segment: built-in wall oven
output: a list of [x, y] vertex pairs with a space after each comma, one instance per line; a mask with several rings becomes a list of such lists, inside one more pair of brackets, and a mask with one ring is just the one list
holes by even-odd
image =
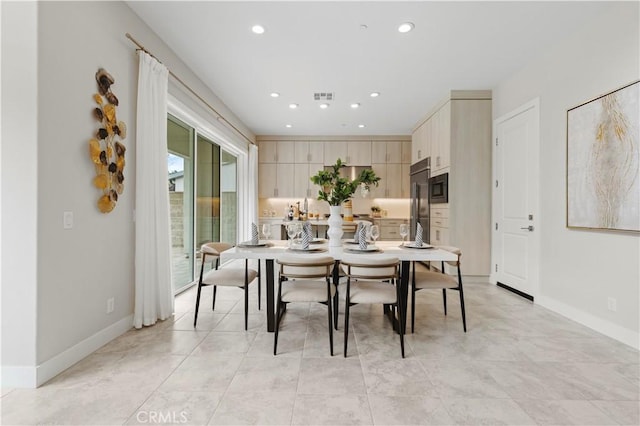
[[437, 204], [448, 203], [448, 173], [440, 174], [440, 175], [429, 177], [429, 200], [430, 204]]

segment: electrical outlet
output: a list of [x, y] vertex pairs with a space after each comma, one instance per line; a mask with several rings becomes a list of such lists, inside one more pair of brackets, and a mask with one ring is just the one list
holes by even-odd
[[64, 213], [63, 211], [63, 228], [66, 229], [72, 229], [74, 224], [74, 221], [73, 212], [69, 211], [65, 211]]
[[114, 297], [107, 299], [107, 306], [106, 313], [108, 314], [113, 312], [114, 310]]
[[608, 309], [609, 310], [615, 312], [617, 311], [617, 301], [616, 299], [612, 297], [608, 297], [607, 303]]

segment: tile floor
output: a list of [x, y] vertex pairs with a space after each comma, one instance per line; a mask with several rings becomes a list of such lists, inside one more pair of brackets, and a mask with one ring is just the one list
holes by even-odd
[[449, 296], [449, 315], [444, 317], [440, 292], [419, 291], [415, 334], [406, 336], [406, 359], [401, 359], [398, 335], [393, 333], [379, 306], [354, 306], [352, 313], [348, 359], [342, 356], [342, 314], [340, 318], [340, 331], [335, 334], [335, 356], [329, 356], [325, 306], [308, 304], [290, 305], [281, 328], [278, 356], [272, 356], [273, 334], [267, 333], [264, 314], [256, 310], [256, 287], [251, 290], [249, 330], [244, 332], [242, 294], [239, 289], [220, 289], [215, 312], [211, 312], [211, 288], [205, 289], [197, 329], [192, 327], [195, 292], [194, 288], [177, 297], [174, 317], [152, 327], [127, 332], [36, 390], [2, 389], [2, 424], [203, 424], [381, 425], [448, 424], [639, 425], [639, 352], [490, 284], [468, 280], [465, 287], [468, 332], [463, 334], [457, 292]]

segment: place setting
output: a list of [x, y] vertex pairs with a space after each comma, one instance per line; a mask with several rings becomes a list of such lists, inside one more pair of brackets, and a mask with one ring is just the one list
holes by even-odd
[[[345, 241], [346, 246], [344, 250], [351, 253], [378, 253], [383, 251], [374, 244], [380, 234], [378, 225], [371, 225], [367, 236], [367, 227], [359, 222], [356, 231], [354, 235], [354, 239]], [[371, 237], [370, 241], [367, 237]]]
[[273, 244], [269, 241], [270, 233], [270, 224], [264, 224], [262, 228], [263, 234], [266, 240], [260, 240], [259, 237], [258, 228], [256, 224], [252, 222], [251, 229], [251, 240], [238, 243], [238, 247], [243, 248], [252, 248], [271, 247]]
[[[287, 230], [288, 235], [290, 239], [288, 250], [295, 252], [308, 253], [314, 253], [325, 252], [326, 248], [316, 245], [325, 242], [325, 239], [315, 238], [312, 235], [312, 228], [310, 223], [308, 222], [303, 224], [290, 224]], [[300, 234], [299, 238], [295, 237]]]
[[423, 242], [423, 229], [420, 223], [418, 221], [416, 228], [416, 232], [415, 241], [409, 241], [406, 243], [403, 241], [408, 234], [409, 229], [407, 224], [400, 224], [400, 234], [402, 238], [402, 243], [400, 246], [401, 248], [410, 249], [429, 249], [434, 248], [434, 246]]

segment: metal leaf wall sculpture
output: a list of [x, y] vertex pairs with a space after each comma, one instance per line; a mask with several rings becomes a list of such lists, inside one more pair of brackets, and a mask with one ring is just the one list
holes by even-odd
[[125, 153], [126, 149], [122, 142], [126, 137], [126, 126], [124, 122], [116, 120], [116, 108], [120, 102], [110, 88], [115, 82], [112, 76], [105, 70], [100, 67], [95, 76], [99, 91], [93, 97], [97, 105], [93, 111], [93, 115], [98, 121], [100, 126], [93, 137], [89, 142], [90, 157], [94, 164], [96, 172], [93, 184], [103, 192], [97, 203], [99, 210], [104, 213], [109, 213], [114, 209], [119, 196], [124, 190], [124, 179]]

